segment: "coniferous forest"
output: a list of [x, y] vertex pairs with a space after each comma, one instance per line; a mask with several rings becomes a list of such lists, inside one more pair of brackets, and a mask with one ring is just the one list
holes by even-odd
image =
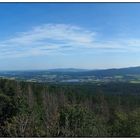
[[59, 84], [35, 83], [23, 82], [11, 80], [1, 79], [0, 82], [0, 137], [139, 137], [140, 135], [140, 84], [124, 83], [118, 83], [90, 84]]

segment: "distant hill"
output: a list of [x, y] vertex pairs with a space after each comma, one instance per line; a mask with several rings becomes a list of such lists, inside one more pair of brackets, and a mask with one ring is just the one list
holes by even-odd
[[71, 68], [52, 69], [46, 70], [33, 70], [27, 71], [29, 70], [23, 71], [0, 71], [0, 77], [5, 78], [11, 78], [23, 80], [27, 80], [39, 82], [56, 82], [69, 80], [72, 81], [78, 81], [82, 79], [83, 80], [88, 79], [97, 80], [99, 79], [104, 80], [104, 77], [110, 77], [115, 79], [113, 80], [117, 80], [113, 77], [117, 76], [121, 76], [125, 79], [124, 80], [128, 79], [135, 80], [133, 81], [137, 80], [140, 82], [137, 75], [140, 75], [140, 67], [130, 67], [126, 68], [120, 68], [96, 70], [81, 69]]
[[85, 76], [93, 76], [93, 75], [98, 77], [102, 76], [101, 77], [109, 76], [120, 75], [126, 75], [133, 74], [131, 75], [140, 74], [140, 65], [139, 67], [135, 67], [121, 68], [106, 69], [102, 70], [95, 70], [79, 69], [70, 68], [66, 69], [51, 69], [47, 71], [59, 74], [64, 74], [62, 73], [70, 75]]
[[59, 68], [55, 69], [50, 69], [46, 71], [53, 72], [79, 72], [90, 71], [88, 69], [84, 69], [70, 68]]
[[107, 76], [122, 75], [128, 75], [133, 74], [131, 75], [140, 74], [140, 67], [129, 67], [127, 68], [120, 68], [116, 69], [118, 68], [114, 69], [116, 68], [112, 69], [98, 70], [94, 70], [86, 71], [80, 74], [86, 75], [90, 75], [89, 76], [93, 75], [98, 76], [104, 76], [102, 77]]

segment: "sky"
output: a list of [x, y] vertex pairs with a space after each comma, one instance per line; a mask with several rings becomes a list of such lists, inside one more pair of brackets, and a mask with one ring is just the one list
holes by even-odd
[[140, 66], [140, 3], [0, 3], [0, 70], [32, 70], [60, 68], [72, 68], [95, 69], [101, 69], [126, 67], [135, 66]]

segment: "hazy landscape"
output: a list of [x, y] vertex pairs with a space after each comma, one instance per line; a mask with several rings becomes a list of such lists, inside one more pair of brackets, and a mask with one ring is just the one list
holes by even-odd
[[0, 94], [0, 137], [33, 137], [68, 137], [72, 138], [81, 137], [140, 137], [140, 46], [140, 3], [12, 3], [0, 3]]
[[117, 82], [121, 82], [136, 83], [140, 83], [140, 67], [132, 67], [128, 68], [112, 69], [96, 70], [78, 69], [73, 68], [61, 69], [40, 70], [20, 71], [0, 71], [0, 77], [3, 79], [7, 79], [23, 81], [29, 82], [46, 83], [59, 83], [57, 84], [64, 83], [97, 83], [102, 84], [100, 83]]

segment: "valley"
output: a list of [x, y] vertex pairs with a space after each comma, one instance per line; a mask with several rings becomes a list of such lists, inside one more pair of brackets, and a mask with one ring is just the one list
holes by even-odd
[[45, 70], [41, 70], [23, 71], [0, 71], [0, 77], [4, 79], [8, 79], [15, 80], [31, 82], [46, 83], [99, 83], [118, 82], [139, 83], [140, 83], [140, 67], [133, 67], [131, 68], [112, 69], [100, 70], [92, 70], [66, 69], [59, 69]]

